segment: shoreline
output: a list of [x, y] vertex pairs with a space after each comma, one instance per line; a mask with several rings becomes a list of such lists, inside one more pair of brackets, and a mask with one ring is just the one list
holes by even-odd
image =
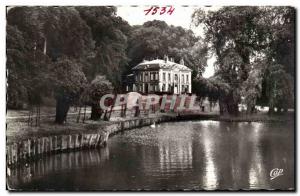
[[280, 123], [289, 121], [293, 123], [294, 119], [287, 115], [284, 119], [282, 116], [262, 116], [265, 117], [250, 115], [252, 116], [239, 116], [235, 117], [229, 116], [223, 116], [212, 114], [186, 114], [170, 115], [166, 114], [156, 117], [148, 117], [127, 119], [122, 121], [115, 121], [105, 122], [101, 121], [95, 122], [91, 122], [81, 125], [79, 129], [73, 130], [69, 130], [75, 127], [60, 125], [66, 130], [57, 130], [53, 132], [42, 132], [37, 135], [35, 131], [23, 137], [21, 139], [17, 137], [8, 139], [8, 136], [6, 139], [6, 157], [7, 165], [12, 167], [16, 165], [28, 162], [36, 158], [40, 158], [46, 155], [69, 151], [73, 151], [96, 148], [101, 148], [105, 146], [109, 138], [121, 132], [142, 127], [148, 126], [154, 123], [173, 122], [196, 120], [210, 120], [224, 122], [252, 122], [271, 123], [278, 122]]

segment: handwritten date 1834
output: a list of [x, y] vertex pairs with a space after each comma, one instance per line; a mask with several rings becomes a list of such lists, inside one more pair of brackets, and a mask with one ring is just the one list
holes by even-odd
[[153, 15], [157, 14], [161, 15], [166, 14], [172, 15], [173, 11], [174, 13], [175, 8], [172, 6], [165, 6], [161, 7], [157, 6], [152, 6], [148, 9], [144, 10], [145, 14], [145, 15], [149, 15], [149, 14]]

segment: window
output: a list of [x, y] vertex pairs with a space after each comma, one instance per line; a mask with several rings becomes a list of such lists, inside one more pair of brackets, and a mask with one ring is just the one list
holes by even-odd
[[142, 81], [142, 73], [140, 73], [139, 76], [140, 76], [140, 80], [138, 81]]
[[154, 73], [150, 72], [150, 80], [153, 80], [154, 79], [153, 74]]
[[171, 74], [169, 72], [168, 77], [168, 81], [171, 81]]
[[152, 72], [152, 80], [156, 80], [156, 72]]
[[148, 80], [148, 73], [145, 73], [145, 79], [144, 77], [145, 80], [143, 81], [147, 82]]
[[178, 81], [178, 76], [179, 75], [175, 74], [175, 81]]
[[182, 83], [184, 83], [184, 75], [182, 75]]
[[158, 72], [155, 72], [155, 80], [158, 80], [159, 78]]
[[166, 73], [164, 71], [163, 76], [163, 81], [166, 81]]
[[166, 86], [164, 83], [162, 86], [162, 91], [166, 91], [166, 88], [165, 90]]
[[186, 75], [186, 83], [189, 83], [189, 75]]

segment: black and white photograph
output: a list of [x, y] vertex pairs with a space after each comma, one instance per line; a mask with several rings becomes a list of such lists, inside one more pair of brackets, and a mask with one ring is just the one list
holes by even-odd
[[66, 191], [245, 191], [296, 191], [296, 15], [297, 9], [292, 6], [252, 6], [146, 5], [56, 6], [6, 5], [6, 65], [6, 107], [5, 153], [6, 157], [6, 191], [11, 192]]

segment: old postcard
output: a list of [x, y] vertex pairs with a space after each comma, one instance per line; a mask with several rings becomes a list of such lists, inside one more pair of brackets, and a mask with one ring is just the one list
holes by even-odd
[[6, 109], [6, 188], [10, 191], [219, 191], [253, 191], [257, 190], [272, 191], [295, 191], [295, 101], [295, 44], [296, 9], [289, 6], [202, 6], [147, 5], [143, 6], [7, 6], [6, 11]]

